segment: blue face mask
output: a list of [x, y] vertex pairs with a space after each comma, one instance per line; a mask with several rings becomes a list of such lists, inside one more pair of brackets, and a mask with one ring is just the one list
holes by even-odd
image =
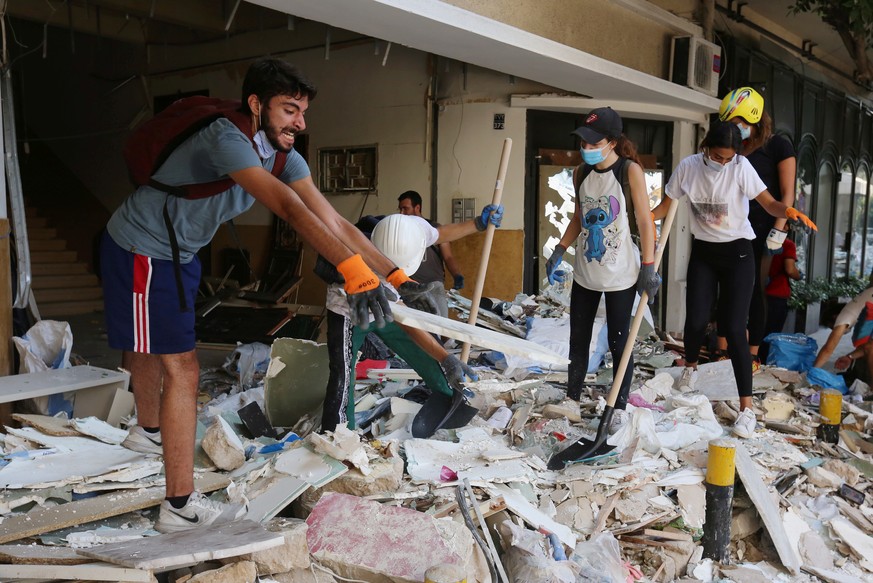
[[581, 154], [584, 162], [589, 165], [595, 165], [605, 160], [605, 156], [603, 152], [606, 146], [602, 148], [598, 149], [580, 149]]
[[738, 126], [742, 140], [746, 140], [750, 138], [751, 131], [750, 127], [744, 124], [738, 124]]

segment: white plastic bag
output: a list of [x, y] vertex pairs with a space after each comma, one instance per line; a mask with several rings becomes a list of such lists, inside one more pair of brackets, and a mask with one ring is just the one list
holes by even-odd
[[[52, 369], [62, 369], [72, 367], [69, 358], [73, 343], [72, 331], [68, 323], [50, 320], [43, 320], [38, 322], [21, 337], [12, 337], [20, 358], [20, 373], [32, 373]], [[52, 415], [64, 410], [71, 416], [74, 392], [65, 393], [32, 399], [30, 409], [41, 414]]]

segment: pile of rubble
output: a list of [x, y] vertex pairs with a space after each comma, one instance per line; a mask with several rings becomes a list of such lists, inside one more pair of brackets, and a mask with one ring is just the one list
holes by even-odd
[[[761, 425], [753, 438], [735, 442], [738, 474], [733, 501], [728, 564], [703, 557], [708, 443], [726, 436], [738, 410], [730, 363], [702, 364], [694, 393], [679, 393], [674, 387], [681, 358], [652, 335], [635, 346], [636, 371], [626, 423], [610, 437], [611, 453], [552, 472], [547, 460], [577, 439], [594, 437], [612, 374], [608, 366], [589, 376], [591, 392], [581, 405], [566, 399], [566, 373], [525, 367], [497, 353], [474, 352], [480, 380], [468, 385], [479, 413], [464, 429], [441, 430], [430, 439], [414, 439], [408, 430], [418, 407], [415, 375], [407, 369], [381, 369], [358, 381], [356, 396], [358, 429], [318, 434], [319, 419], [307, 404], [323, 393], [318, 371], [298, 373], [300, 363], [326, 357], [313, 342], [285, 339], [274, 342], [271, 361], [262, 347], [240, 347], [232, 359], [233, 376], [222, 370], [204, 371], [196, 455], [197, 489], [250, 505], [244, 522], [215, 529], [160, 535], [151, 528], [163, 495], [162, 460], [120, 447], [126, 432], [93, 418], [69, 420], [35, 415], [16, 415], [22, 427], [5, 429], [0, 503], [0, 579], [151, 581], [424, 582], [427, 570], [442, 565], [439, 581], [543, 583], [651, 581], [873, 581], [873, 450], [871, 402], [860, 400], [867, 388], [856, 386], [856, 398], [845, 397], [839, 444], [816, 439], [818, 387], [808, 387], [803, 374], [765, 366], [755, 377], [755, 410]], [[562, 313], [560, 303], [522, 298], [484, 313], [486, 322], [504, 332], [529, 330], [526, 319]], [[296, 374], [295, 415], [276, 421], [292, 400], [280, 388], [283, 371]]]

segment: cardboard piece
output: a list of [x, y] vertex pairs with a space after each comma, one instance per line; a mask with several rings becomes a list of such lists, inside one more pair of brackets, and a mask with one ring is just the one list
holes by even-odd
[[134, 409], [134, 394], [125, 388], [110, 386], [81, 391], [76, 394], [73, 413], [75, 418], [94, 417], [103, 420], [115, 427], [119, 427], [122, 419], [131, 415]]
[[237, 556], [271, 548], [284, 543], [284, 534], [269, 532], [261, 525], [248, 520], [243, 521], [145, 538], [136, 540], [102, 545], [94, 548], [78, 550], [79, 554], [115, 564], [138, 569], [160, 569]]
[[12, 418], [27, 426], [33, 427], [42, 433], [48, 435], [63, 437], [70, 437], [82, 435], [77, 431], [71, 427], [68, 419], [59, 417], [54, 417], [43, 415], [21, 414], [13, 414]]
[[795, 575], [799, 574], [800, 568], [800, 561], [785, 531], [783, 522], [779, 509], [768, 488], [763, 481], [755, 463], [743, 445], [738, 443], [735, 452], [735, 461], [737, 472], [745, 487], [747, 493], [757, 509], [771, 538], [779, 556], [785, 568]]
[[490, 330], [409, 308], [392, 302], [391, 307], [395, 320], [401, 324], [464, 342], [541, 362], [545, 364], [562, 365], [569, 365], [569, 359], [533, 342], [511, 336]]

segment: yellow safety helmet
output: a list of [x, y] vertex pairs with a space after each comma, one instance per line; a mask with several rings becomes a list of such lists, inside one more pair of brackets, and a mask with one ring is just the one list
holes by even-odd
[[724, 97], [719, 108], [719, 120], [723, 121], [727, 121], [735, 117], [739, 117], [751, 124], [757, 124], [760, 120], [763, 114], [764, 102], [763, 97], [751, 87], [741, 87], [731, 92]]

